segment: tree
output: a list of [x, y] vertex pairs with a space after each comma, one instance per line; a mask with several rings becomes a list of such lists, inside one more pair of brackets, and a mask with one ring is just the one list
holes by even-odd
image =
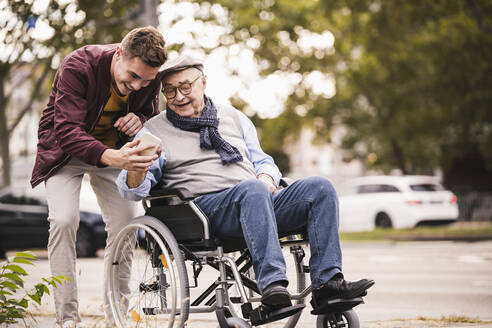
[[[265, 74], [282, 71], [301, 75], [301, 82], [287, 100], [284, 113], [274, 120], [275, 124], [264, 123], [268, 128], [268, 134], [264, 134], [262, 142], [268, 144], [277, 143], [278, 150], [287, 136], [295, 133], [303, 126], [309, 125], [316, 129], [321, 140], [329, 140], [333, 124], [343, 125], [347, 132], [342, 143], [346, 159], [363, 159], [370, 168], [385, 171], [398, 167], [404, 173], [432, 173], [435, 167], [443, 168], [445, 180], [458, 188], [466, 186], [451, 178], [458, 173], [466, 178], [474, 188], [489, 187], [492, 176], [491, 126], [492, 48], [492, 2], [483, 0], [439, 1], [423, 0], [411, 1], [345, 0], [305, 1], [283, 0], [260, 0], [249, 3], [233, 0], [219, 0], [220, 4], [228, 10], [234, 43], [243, 45], [256, 44], [252, 49]], [[336, 82], [336, 95], [332, 98], [315, 92], [314, 88], [305, 83], [309, 74], [318, 71]], [[331, 31], [335, 41], [333, 47], [320, 47], [322, 36]], [[306, 46], [308, 36], [317, 43]], [[228, 35], [223, 45], [230, 43]]]
[[[38, 13], [39, 9], [34, 7], [33, 3], [27, 3], [19, 1], [2, 2], [1, 12], [8, 18], [0, 22], [2, 30], [1, 39], [4, 51], [0, 63], [0, 133], [1, 155], [3, 170], [3, 185], [9, 185], [11, 180], [10, 167], [10, 154], [9, 143], [11, 134], [22, 118], [30, 109], [36, 98], [40, 96], [41, 86], [51, 71], [51, 64], [53, 57], [53, 50], [60, 46], [58, 39], [53, 37], [46, 40], [35, 37], [34, 33], [36, 24], [46, 24], [47, 17], [54, 16], [50, 25], [55, 29], [61, 29], [68, 6], [61, 7], [56, 3], [51, 3], [44, 14]], [[7, 109], [16, 106], [11, 103], [12, 94], [30, 78], [34, 82], [34, 87], [26, 104], [16, 112]], [[19, 73], [21, 69], [27, 70], [27, 74]], [[11, 82], [16, 79], [15, 83]]]

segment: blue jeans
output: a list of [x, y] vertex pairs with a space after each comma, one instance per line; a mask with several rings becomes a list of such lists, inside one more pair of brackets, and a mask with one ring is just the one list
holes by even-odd
[[336, 192], [331, 184], [327, 179], [320, 177], [311, 177], [306, 179], [299, 180], [272, 195], [264, 183], [258, 180], [247, 180], [233, 187], [216, 193], [204, 195], [195, 202], [210, 219], [212, 234], [218, 237], [231, 237], [244, 238], [252, 257], [256, 279], [261, 292], [272, 282], [283, 280], [287, 282], [285, 263], [277, 235], [300, 230], [307, 228], [311, 253], [311, 257], [309, 262], [312, 286], [314, 290], [341, 271], [341, 264], [342, 260], [338, 230], [338, 200]]

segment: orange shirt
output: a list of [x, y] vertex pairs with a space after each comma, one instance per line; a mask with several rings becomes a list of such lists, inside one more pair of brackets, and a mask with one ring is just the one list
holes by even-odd
[[91, 134], [95, 138], [100, 141], [105, 145], [113, 149], [119, 141], [118, 130], [115, 128], [113, 126], [117, 119], [122, 116], [126, 109], [127, 101], [128, 96], [121, 96], [117, 93], [112, 84], [111, 83], [110, 90], [111, 94], [105, 106], [100, 118]]

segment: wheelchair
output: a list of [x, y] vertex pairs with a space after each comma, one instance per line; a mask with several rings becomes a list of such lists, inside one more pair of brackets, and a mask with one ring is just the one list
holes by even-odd
[[[293, 306], [279, 309], [270, 309], [262, 306], [260, 292], [252, 276], [252, 260], [244, 240], [217, 238], [211, 235], [209, 221], [193, 200], [190, 193], [185, 190], [168, 190], [153, 187], [149, 197], [143, 200], [145, 215], [135, 219], [119, 232], [111, 248], [106, 272], [109, 280], [109, 301], [115, 324], [119, 327], [184, 327], [193, 324], [189, 317], [193, 313], [215, 313], [219, 327], [249, 327], [262, 325], [283, 319], [285, 328], [295, 327], [305, 306], [304, 300], [311, 292], [311, 287], [306, 285], [306, 276], [310, 268], [304, 263], [305, 253], [303, 248], [307, 242], [304, 231], [294, 231], [290, 234], [279, 236], [282, 248], [289, 247], [296, 276], [293, 294], [291, 290]], [[352, 307], [364, 303], [363, 298], [330, 300], [328, 313], [317, 315], [316, 328], [359, 328], [359, 319]], [[198, 278], [204, 266], [209, 266], [218, 272], [218, 278], [195, 299], [190, 299], [190, 289], [198, 286]], [[187, 266], [192, 270], [193, 280], [190, 284]], [[120, 284], [120, 279], [129, 281], [129, 289], [127, 284]], [[240, 254], [236, 259], [231, 254]]]

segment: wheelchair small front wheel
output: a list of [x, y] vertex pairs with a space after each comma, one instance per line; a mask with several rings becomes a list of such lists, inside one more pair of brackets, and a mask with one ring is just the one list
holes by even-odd
[[154, 217], [144, 216], [135, 219], [118, 233], [110, 250], [106, 271], [109, 282], [109, 289], [108, 296], [111, 313], [117, 327], [132, 327], [141, 325], [147, 327], [183, 327], [188, 319], [189, 311], [189, 291], [188, 278], [183, 257], [175, 238], [166, 226]]
[[358, 315], [356, 313], [353, 309], [340, 313], [336, 313], [330, 314], [318, 315], [317, 319], [317, 323], [316, 327], [319, 328], [359, 328], [360, 326]]

